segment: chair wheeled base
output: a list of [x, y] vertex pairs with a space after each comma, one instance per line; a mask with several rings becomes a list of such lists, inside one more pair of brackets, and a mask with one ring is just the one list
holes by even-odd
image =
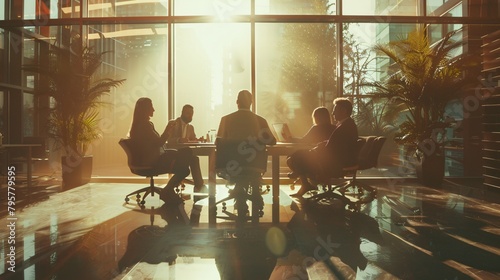
[[[136, 201], [138, 205], [142, 208], [145, 206], [145, 200], [149, 195], [154, 196], [156, 192], [156, 194], [160, 195], [160, 194], [163, 189], [159, 187], [155, 186], [153, 177], [149, 177], [150, 181], [150, 185], [147, 187], [142, 188], [126, 195], [125, 200], [126, 204], [130, 201], [130, 197], [134, 195], [135, 195]], [[181, 197], [182, 193], [185, 189], [185, 184], [184, 182], [179, 186], [174, 189], [176, 193]], [[189, 180], [184, 180], [188, 183], [192, 182]], [[142, 192], [142, 197], [141, 195]]]
[[[162, 189], [154, 185], [154, 181], [153, 177], [150, 177], [150, 185], [148, 186], [130, 193], [125, 197], [125, 201], [127, 204], [130, 200], [130, 196], [131, 196], [135, 195], [137, 204], [141, 206], [142, 208], [145, 204], [145, 200], [148, 195], [154, 196], [156, 194], [155, 193], [159, 195], [160, 194]], [[142, 197], [141, 193], [143, 193]]]
[[[165, 168], [160, 168], [153, 166], [145, 166], [137, 163], [137, 158], [140, 158], [140, 153], [138, 152], [137, 145], [139, 145], [131, 140], [133, 139], [120, 139], [119, 143], [125, 152], [127, 156], [128, 165], [132, 173], [137, 175], [146, 177], [150, 179], [150, 183], [148, 187], [145, 187], [130, 193], [125, 196], [125, 202], [128, 203], [131, 196], [135, 196], [136, 203], [142, 208], [146, 207], [145, 206], [145, 200], [149, 195], [154, 196], [156, 192], [156, 194], [160, 195], [162, 191], [162, 188], [156, 187], [154, 183], [154, 177], [162, 174], [166, 174], [170, 172], [163, 169]], [[191, 184], [193, 183], [189, 180], [186, 179], [181, 182], [180, 189], [178, 185], [175, 189], [175, 192], [180, 195], [185, 187], [185, 183]]]
[[[382, 137], [369, 136], [358, 139], [358, 164], [350, 167], [343, 168], [341, 177], [324, 178], [313, 180], [315, 185], [317, 186], [321, 185], [323, 188], [323, 192], [319, 192], [307, 198], [309, 200], [314, 201], [318, 201], [322, 199], [329, 199], [333, 198], [341, 200], [349, 210], [356, 211], [360, 211], [361, 206], [374, 200], [377, 194], [376, 189], [360, 182], [356, 177], [358, 170], [364, 170], [378, 166], [377, 165], [378, 157], [386, 138]], [[333, 183], [333, 180], [340, 180], [344, 180], [344, 182], [340, 184]], [[293, 186], [299, 180], [297, 180], [291, 185]]]

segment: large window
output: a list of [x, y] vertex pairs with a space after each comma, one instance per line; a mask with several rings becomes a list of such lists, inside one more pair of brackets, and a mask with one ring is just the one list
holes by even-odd
[[92, 147], [92, 153], [99, 156], [94, 156], [95, 169], [94, 176], [108, 176], [129, 174], [128, 167], [122, 164], [126, 161], [125, 156], [117, 144], [119, 139], [127, 136], [130, 126], [136, 101], [141, 97], [148, 97], [152, 99], [155, 110], [152, 120], [157, 130], [161, 133], [166, 125], [169, 113], [168, 98], [168, 78], [167, 57], [168, 33], [166, 24], [135, 24], [105, 25], [87, 25], [88, 41], [88, 46], [92, 48], [97, 52], [106, 52], [99, 74], [104, 77], [113, 77], [127, 80], [124, 84], [118, 88], [104, 101], [112, 106], [103, 107], [101, 125], [103, 135], [102, 140], [94, 143]]
[[336, 0], [296, 0], [292, 1], [286, 0], [255, 0], [256, 5], [255, 9], [257, 14], [263, 14], [296, 15], [331, 15], [336, 13]]
[[[23, 114], [19, 128], [19, 135], [41, 134], [43, 116], [38, 116], [40, 101], [33, 94], [38, 84], [37, 76], [21, 71], [21, 65], [39, 61], [51, 44], [67, 47], [70, 40], [79, 39], [84, 44], [106, 54], [99, 74], [127, 80], [104, 101], [112, 105], [103, 108], [101, 124], [104, 138], [93, 145], [94, 163], [94, 176], [130, 175], [125, 163], [125, 156], [117, 144], [119, 138], [126, 136], [131, 122], [135, 102], [139, 97], [146, 96], [152, 98], [156, 111], [152, 120], [158, 131], [162, 131], [169, 118], [179, 117], [183, 104], [192, 104], [195, 109], [193, 124], [198, 137], [217, 127], [221, 116], [236, 109], [236, 95], [241, 88], [251, 90], [256, 97], [255, 111], [270, 122], [289, 122], [295, 136], [302, 136], [311, 125], [311, 112], [315, 107], [324, 106], [331, 110], [333, 98], [347, 95], [355, 104], [354, 114], [359, 122], [361, 135], [386, 135], [389, 139], [397, 124], [385, 122], [377, 118], [388, 108], [382, 100], [373, 100], [361, 84], [386, 79], [393, 61], [372, 51], [375, 44], [384, 44], [404, 37], [419, 24], [426, 24], [426, 15], [432, 16], [429, 34], [431, 43], [436, 43], [449, 31], [463, 29], [456, 39], [465, 41], [465, 45], [454, 54], [479, 53], [480, 37], [499, 26], [488, 26], [480, 22], [468, 25], [453, 20], [467, 15], [482, 20], [480, 10], [467, 11], [467, 7], [477, 5], [485, 1], [469, 1], [466, 6], [455, 0], [425, 1], [426, 7], [419, 1], [405, 0], [401, 1], [281, 0], [43, 0], [27, 1], [5, 0], [0, 5], [0, 21], [9, 25], [0, 26], [0, 86], [7, 89], [1, 101], [3, 110], [11, 106], [6, 95], [23, 96], [12, 106]], [[389, 140], [386, 145], [390, 151], [382, 163], [397, 175], [400, 162], [398, 147]], [[462, 138], [461, 134], [451, 130], [450, 138]], [[457, 111], [455, 103], [450, 110]], [[490, 6], [481, 11], [491, 10]]]
[[129, 0], [125, 1], [107, 0], [88, 0], [88, 17], [122, 17], [145, 16], [167, 16], [168, 0]]
[[304, 135], [311, 125], [311, 113], [317, 106], [331, 106], [333, 98], [339, 95], [336, 84], [336, 54], [335, 25], [322, 23], [301, 23], [273, 24], [264, 23], [256, 25], [256, 37], [255, 41], [256, 57], [256, 72], [257, 112], [263, 116], [270, 122], [290, 122], [292, 133], [297, 136]]
[[389, 15], [408, 16], [413, 16], [418, 15], [418, 1], [412, 1], [404, 0], [406, 1], [383, 0], [376, 1], [368, 0], [359, 0], [357, 1], [343, 1], [343, 14], [348, 15], [380, 15], [385, 16]]
[[184, 0], [182, 1], [174, 1], [174, 14], [178, 16], [185, 16], [202, 15], [215, 16], [220, 20], [225, 21], [229, 20], [231, 16], [238, 15], [250, 15], [250, 5], [251, 1], [245, 0]]
[[209, 130], [218, 128], [220, 118], [236, 109], [236, 96], [239, 90], [244, 89], [251, 90], [250, 35], [250, 25], [245, 23], [212, 23], [208, 24], [179, 24], [175, 26], [174, 65], [174, 75], [175, 117], [179, 117], [183, 104], [191, 104], [195, 109], [193, 124], [198, 137], [206, 134]]

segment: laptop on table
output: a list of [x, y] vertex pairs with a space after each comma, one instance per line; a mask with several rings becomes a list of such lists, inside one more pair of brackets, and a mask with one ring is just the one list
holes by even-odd
[[289, 143], [293, 142], [293, 137], [287, 123], [276, 123], [272, 124], [275, 134], [275, 136], [279, 143], [280, 142]]

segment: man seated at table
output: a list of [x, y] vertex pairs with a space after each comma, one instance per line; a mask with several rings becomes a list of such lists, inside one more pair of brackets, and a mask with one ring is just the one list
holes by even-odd
[[[199, 142], [194, 131], [194, 127], [190, 124], [193, 118], [194, 114], [194, 106], [187, 104], [182, 107], [181, 116], [174, 120], [169, 120], [169, 125], [173, 125], [172, 133], [167, 140], [167, 144], [172, 144], [194, 142]], [[189, 164], [192, 176], [194, 183], [194, 192], [200, 192], [207, 193], [208, 189], [204, 183], [201, 171], [199, 160], [198, 156], [193, 156], [190, 161]], [[199, 197], [195, 197], [196, 200]]]
[[247, 90], [241, 90], [238, 95], [236, 102], [238, 110], [232, 113], [222, 117], [219, 126], [217, 133], [217, 139], [224, 139], [248, 141], [250, 139], [256, 139], [266, 145], [272, 145], [276, 144], [276, 140], [270, 129], [266, 120], [262, 117], [254, 113], [250, 109], [252, 102], [252, 94]]
[[352, 103], [346, 98], [336, 98], [333, 102], [334, 106], [332, 114], [336, 122], [336, 126], [327, 141], [321, 142], [314, 148], [309, 150], [300, 150], [296, 152], [287, 159], [287, 164], [292, 171], [288, 177], [295, 178], [300, 177], [302, 185], [298, 192], [292, 196], [302, 197], [307, 191], [317, 188], [309, 182], [309, 179], [321, 179], [327, 177], [338, 177], [342, 176], [342, 168], [357, 164], [357, 140], [358, 138], [357, 127], [353, 119], [350, 117], [352, 112]]
[[194, 142], [198, 141], [195, 134], [194, 127], [191, 123], [194, 115], [194, 109], [193, 105], [185, 104], [182, 109], [181, 116], [174, 120], [170, 120], [169, 123], [172, 122], [174, 123], [174, 128], [171, 136], [167, 140], [169, 144], [179, 143]]
[[[227, 162], [228, 175], [234, 175], [239, 181], [243, 177], [248, 180], [248, 174], [242, 173], [236, 175], [236, 171], [240, 170], [238, 163], [234, 158], [238, 158], [242, 164], [247, 164], [253, 168], [256, 163], [260, 163], [259, 152], [265, 151], [266, 145], [272, 145], [276, 144], [276, 140], [270, 129], [266, 120], [262, 117], [254, 113], [250, 109], [252, 102], [252, 94], [247, 90], [243, 90], [239, 92], [236, 103], [238, 107], [237, 111], [222, 117], [218, 128], [217, 135], [216, 144], [218, 148], [217, 157], [222, 157], [223, 153], [219, 147], [222, 145], [230, 145], [236, 147], [237, 151], [227, 154], [227, 159], [222, 160]], [[247, 210], [246, 199], [238, 199], [245, 190], [239, 187], [238, 182], [235, 182], [236, 202], [236, 207], [239, 213]], [[254, 188], [257, 185], [256, 178], [260, 187], [260, 173], [259, 176], [251, 176], [250, 183]], [[263, 160], [265, 166], [267, 159], [267, 153]], [[242, 185], [248, 185], [244, 179]], [[260, 197], [260, 202], [263, 207], [262, 197]]]

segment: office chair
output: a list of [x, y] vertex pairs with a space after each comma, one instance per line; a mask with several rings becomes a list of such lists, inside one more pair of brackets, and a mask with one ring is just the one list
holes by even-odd
[[[169, 172], [164, 170], [164, 168], [160, 169], [156, 167], [152, 166], [146, 166], [138, 164], [138, 160], [141, 156], [132, 139], [120, 139], [119, 144], [123, 149], [127, 156], [128, 165], [132, 173], [140, 176], [144, 176], [150, 179], [150, 183], [148, 187], [145, 187], [130, 193], [125, 197], [125, 202], [128, 203], [131, 199], [128, 197], [135, 195], [137, 203], [141, 208], [145, 208], [145, 198], [149, 195], [154, 196], [155, 193], [160, 195], [162, 188], [156, 187], [154, 183], [154, 177], [163, 174], [168, 174]], [[176, 193], [180, 194], [184, 188], [184, 183], [179, 191], [179, 187], [176, 187]], [[141, 193], [145, 193], [141, 196]]]
[[[355, 165], [343, 168], [341, 177], [336, 176], [330, 177], [326, 176], [322, 178], [313, 178], [312, 180], [315, 184], [323, 186], [323, 192], [319, 193], [307, 198], [309, 200], [318, 201], [322, 199], [330, 199], [334, 198], [339, 199], [345, 203], [350, 210], [355, 211], [359, 211], [361, 206], [374, 200], [376, 196], [376, 190], [370, 186], [362, 183], [357, 180], [357, 171], [365, 170], [376, 167], [378, 163], [378, 158], [386, 139], [385, 137], [369, 136], [367, 137], [360, 137], [357, 142], [358, 148], [357, 164]], [[338, 184], [338, 179], [341, 179], [344, 183]]]
[[[216, 142], [216, 172], [217, 176], [226, 180], [228, 184], [235, 185], [233, 189], [229, 191], [229, 196], [216, 202], [217, 205], [222, 203], [222, 212], [227, 216], [217, 216], [217, 218], [232, 220], [236, 220], [239, 225], [249, 219], [256, 223], [264, 214], [263, 209], [264, 204], [263, 201], [261, 188], [262, 184], [262, 176], [265, 172], [267, 167], [267, 149], [259, 150], [255, 147], [248, 145], [242, 145], [243, 141], [231, 141], [219, 139]], [[237, 215], [228, 212], [226, 206], [226, 201], [234, 198]], [[252, 201], [252, 213], [251, 217], [247, 217], [248, 209], [247, 200]], [[266, 190], [269, 191], [269, 185]]]

